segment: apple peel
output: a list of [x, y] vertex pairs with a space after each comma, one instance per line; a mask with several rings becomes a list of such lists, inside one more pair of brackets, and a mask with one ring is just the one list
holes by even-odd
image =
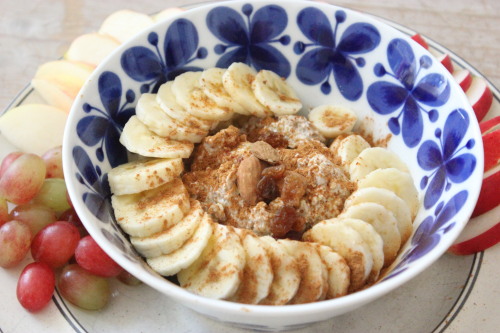
[[410, 37], [412, 38], [412, 39], [426, 49], [429, 49], [429, 46], [423, 37], [418, 33], [417, 33]]
[[458, 69], [460, 70], [455, 70], [452, 74], [455, 80], [460, 86], [465, 93], [470, 87], [471, 86], [473, 77], [471, 73], [466, 69]]
[[476, 115], [478, 122], [482, 120], [488, 112], [492, 104], [493, 100], [493, 95], [486, 81], [479, 77], [474, 77], [471, 84], [470, 88], [467, 90], [466, 95]]

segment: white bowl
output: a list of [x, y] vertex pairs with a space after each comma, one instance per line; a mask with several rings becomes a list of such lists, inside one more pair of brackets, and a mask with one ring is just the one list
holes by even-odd
[[[473, 112], [462, 91], [444, 67], [425, 50], [407, 36], [379, 21], [350, 10], [326, 4], [303, 1], [232, 1], [212, 4], [189, 10], [157, 24], [125, 43], [97, 68], [83, 88], [73, 106], [65, 131], [63, 159], [67, 185], [74, 207], [91, 235], [108, 254], [128, 271], [147, 284], [184, 305], [213, 318], [229, 323], [261, 330], [289, 329], [330, 318], [355, 309], [393, 290], [421, 272], [445, 252], [466, 224], [475, 205], [482, 180], [483, 160], [481, 135]], [[117, 140], [127, 119], [135, 113], [134, 106], [141, 93], [155, 91], [160, 84], [184, 71], [227, 66], [234, 61], [244, 61], [258, 69], [270, 69], [285, 77], [298, 93], [304, 104], [304, 115], [311, 107], [332, 102], [349, 107], [357, 113], [364, 129], [378, 139], [389, 137], [388, 149], [397, 152], [408, 164], [422, 203], [414, 224], [414, 233], [402, 249], [391, 271], [378, 283], [364, 290], [337, 299], [301, 305], [273, 306], [246, 305], [200, 297], [185, 290], [154, 272], [135, 251], [113, 218], [106, 172], [127, 160], [127, 151]]]

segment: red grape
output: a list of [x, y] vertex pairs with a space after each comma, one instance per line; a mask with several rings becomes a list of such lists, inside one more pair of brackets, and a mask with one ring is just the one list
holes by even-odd
[[104, 252], [91, 236], [86, 236], [80, 240], [75, 250], [75, 258], [78, 264], [93, 274], [105, 277], [111, 277], [116, 276], [121, 273], [123, 269]]
[[46, 178], [64, 178], [62, 164], [62, 147], [58, 146], [49, 150], [42, 155], [42, 159], [44, 160], [46, 167]]
[[130, 286], [136, 286], [142, 283], [142, 281], [138, 279], [134, 276], [125, 270], [122, 270], [122, 271], [117, 277], [118, 280], [123, 283]]
[[10, 165], [13, 162], [19, 157], [25, 153], [22, 152], [12, 152], [5, 156], [0, 166], [0, 178], [2, 177], [4, 173]]
[[8, 204], [6, 200], [4, 198], [0, 197], [0, 226], [7, 222], [7, 221], [11, 220], [8, 210]]
[[9, 268], [14, 266], [21, 262], [29, 251], [31, 238], [32, 236], [29, 227], [20, 221], [13, 220], [4, 224], [0, 227], [0, 267]]
[[87, 235], [88, 235], [88, 233], [77, 214], [74, 208], [70, 208], [65, 211], [59, 216], [59, 220], [66, 221], [76, 226], [80, 232], [80, 236], [83, 237]]
[[58, 221], [48, 225], [38, 232], [34, 238], [31, 245], [31, 254], [36, 261], [44, 262], [53, 268], [60, 267], [67, 263], [69, 259], [73, 256], [80, 237], [78, 229], [70, 223], [65, 221]]
[[52, 269], [44, 263], [36, 262], [27, 265], [22, 272], [19, 278], [17, 286], [17, 297], [21, 305], [28, 310], [33, 312], [38, 311], [45, 307], [52, 297], [55, 287], [55, 275]]
[[45, 164], [41, 158], [34, 154], [23, 154], [9, 164], [0, 179], [0, 195], [9, 201], [16, 204], [23, 204], [28, 202], [33, 199], [43, 185], [46, 171]]
[[43, 183], [43, 185], [36, 196], [34, 197], [33, 202], [39, 203], [48, 207], [52, 209], [57, 212], [61, 212], [66, 210], [70, 208], [66, 195], [66, 187], [64, 179], [58, 178], [47, 178]]
[[51, 209], [47, 207], [40, 204], [33, 203], [29, 203], [14, 207], [10, 214], [10, 219], [15, 219], [21, 221], [30, 227], [32, 235], [36, 235], [41, 229], [47, 225], [56, 221], [57, 220], [55, 212]]
[[65, 266], [61, 273], [58, 284], [59, 290], [64, 298], [73, 304], [81, 308], [89, 310], [98, 310], [102, 308], [108, 303], [110, 296], [110, 289], [108, 279], [94, 275], [76, 264]]

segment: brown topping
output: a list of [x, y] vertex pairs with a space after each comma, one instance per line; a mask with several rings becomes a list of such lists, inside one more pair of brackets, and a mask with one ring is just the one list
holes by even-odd
[[306, 192], [307, 186], [307, 179], [299, 173], [292, 171], [287, 171], [284, 178], [283, 184], [281, 190], [281, 196], [286, 205], [297, 207], [300, 205], [300, 201]]
[[279, 155], [275, 149], [268, 143], [264, 141], [258, 141], [253, 143], [250, 147], [250, 150], [255, 156], [261, 160], [271, 163], [275, 163], [280, 160], [279, 159]]
[[263, 170], [262, 172], [262, 176], [270, 176], [278, 180], [283, 178], [286, 170], [284, 165], [282, 164], [280, 164], [280, 165], [268, 167]]
[[271, 232], [273, 237], [278, 238], [282, 238], [286, 236], [289, 231], [295, 231], [302, 232], [305, 225], [305, 219], [298, 214], [296, 209], [290, 206], [283, 206], [277, 213], [271, 221]]
[[280, 194], [277, 179], [269, 175], [264, 175], [260, 180], [257, 185], [257, 192], [259, 199], [269, 204], [269, 203], [281, 195]]
[[247, 204], [251, 205], [255, 205], [257, 201], [257, 185], [259, 181], [262, 171], [262, 167], [260, 161], [254, 156], [252, 155], [242, 160], [238, 168], [237, 175], [237, 185], [240, 195]]

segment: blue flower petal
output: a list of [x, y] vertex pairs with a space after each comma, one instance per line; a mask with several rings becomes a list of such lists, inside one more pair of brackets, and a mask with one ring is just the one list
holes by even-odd
[[126, 74], [134, 80], [141, 82], [150, 81], [162, 77], [163, 73], [162, 66], [160, 60], [156, 54], [148, 48], [138, 46], [127, 49], [121, 56], [121, 65]]
[[86, 181], [88, 185], [92, 186], [94, 184], [98, 181], [99, 176], [96, 171], [92, 162], [86, 152], [83, 148], [79, 146], [74, 146], [72, 153], [73, 159], [79, 171], [82, 176]]
[[321, 45], [326, 47], [333, 48], [335, 44], [334, 36], [330, 22], [326, 15], [320, 10], [315, 8], [310, 7], [304, 9], [298, 14], [297, 19], [297, 23], [299, 27], [305, 36], [311, 40]]
[[446, 170], [443, 166], [437, 169], [437, 170], [434, 176], [431, 180], [427, 190], [424, 197], [424, 206], [427, 210], [434, 205], [440, 198], [443, 192], [446, 181]]
[[246, 24], [241, 15], [233, 9], [226, 7], [218, 7], [211, 10], [207, 15], [206, 22], [209, 29], [217, 38], [227, 43], [237, 45], [248, 45], [249, 42]]
[[261, 8], [255, 12], [250, 25], [250, 39], [252, 44], [260, 43], [268, 41], [276, 37], [284, 31], [288, 23], [288, 18], [285, 10], [281, 7], [274, 5], [270, 5]]
[[417, 146], [420, 141], [422, 137], [423, 131], [423, 121], [421, 113], [418, 105], [413, 98], [409, 97], [404, 105], [403, 110], [403, 114], [402, 131], [403, 139], [406, 145], [411, 148]]
[[178, 19], [170, 25], [165, 36], [164, 47], [164, 52], [166, 60], [166, 68], [171, 69], [185, 65], [196, 52], [198, 45], [199, 39], [197, 31], [193, 23], [185, 19]]
[[336, 53], [332, 60], [333, 69], [334, 75], [335, 80], [338, 88], [343, 97], [350, 101], [354, 101], [360, 98], [362, 94], [363, 90], [363, 82], [359, 73], [357, 69], [352, 62], [340, 53]]
[[444, 105], [448, 101], [450, 94], [450, 87], [449, 83], [443, 75], [436, 73], [431, 74], [427, 75], [421, 80], [418, 83], [413, 91], [414, 98], [421, 102], [434, 107]]
[[123, 128], [123, 127], [130, 118], [132, 116], [135, 114], [135, 109], [133, 108], [127, 108], [125, 109], [120, 111], [114, 118], [115, 123], [121, 127], [120, 130], [124, 129]]
[[455, 183], [460, 183], [468, 179], [474, 170], [476, 165], [476, 159], [474, 155], [467, 153], [458, 156], [450, 160], [446, 164], [446, 168], [449, 179]]
[[469, 118], [465, 110], [461, 109], [456, 109], [450, 113], [447, 119], [443, 128], [443, 155], [445, 160], [448, 160], [453, 154], [457, 148], [464, 137], [469, 127]]
[[226, 68], [230, 66], [233, 62], [240, 62], [245, 63], [251, 65], [251, 61], [249, 57], [249, 53], [248, 53], [246, 48], [240, 47], [238, 47], [223, 55], [217, 62], [216, 67], [222, 68]]
[[420, 167], [425, 170], [433, 170], [439, 167], [443, 164], [443, 159], [441, 153], [440, 147], [433, 141], [427, 140], [420, 146], [417, 155], [417, 160]]
[[330, 61], [333, 56], [333, 51], [328, 48], [319, 47], [312, 50], [304, 54], [299, 61], [296, 68], [296, 74], [300, 81], [305, 84], [310, 85], [314, 85], [324, 81], [329, 75], [332, 69]]
[[286, 78], [290, 75], [291, 69], [290, 63], [288, 61], [276, 48], [268, 44], [260, 44], [258, 45], [252, 45], [250, 48], [250, 53], [252, 60], [252, 62], [257, 71], [264, 69], [273, 71], [281, 77]]
[[403, 104], [407, 97], [409, 93], [405, 88], [390, 82], [382, 81], [373, 83], [368, 89], [367, 92], [367, 98], [370, 105], [374, 111], [382, 115], [389, 114], [400, 108]]
[[108, 113], [112, 118], [118, 111], [120, 106], [122, 91], [122, 87], [120, 78], [114, 73], [109, 71], [105, 71], [99, 76], [98, 83], [98, 89], [101, 101]]
[[119, 142], [120, 134], [121, 134], [115, 127], [111, 126], [108, 129], [107, 134], [104, 141], [105, 145], [106, 153], [110, 164], [112, 168], [118, 166], [127, 162], [128, 160], [127, 152], [123, 145]]
[[78, 137], [88, 146], [93, 146], [100, 142], [105, 135], [106, 132], [109, 125], [109, 120], [103, 117], [99, 116], [88, 116], [83, 118], [78, 121], [76, 129]]
[[458, 213], [465, 203], [468, 197], [468, 190], [462, 190], [462, 191], [454, 195], [446, 204], [440, 212], [437, 217], [435, 223], [430, 231], [431, 233], [435, 233], [443, 226], [448, 222]]
[[416, 63], [414, 54], [409, 44], [405, 40], [401, 39], [395, 39], [390, 42], [388, 48], [387, 53], [390, 66], [396, 78], [408, 89], [412, 89], [415, 81], [416, 71]]
[[377, 47], [380, 42], [380, 34], [376, 28], [373, 25], [365, 23], [356, 23], [349, 26], [342, 35], [341, 40], [338, 46], [338, 50], [352, 54], [364, 53], [372, 50]]

